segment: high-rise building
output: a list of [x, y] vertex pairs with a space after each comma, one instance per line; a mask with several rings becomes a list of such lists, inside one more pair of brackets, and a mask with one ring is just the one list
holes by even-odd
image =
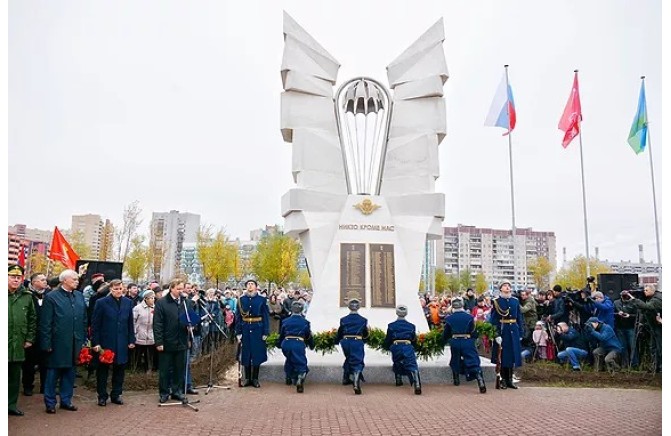
[[256, 241], [256, 242], [260, 241], [263, 237], [278, 234], [282, 234], [283, 230], [282, 226], [278, 225], [274, 225], [270, 226], [266, 225], [265, 228], [256, 229], [250, 231], [250, 237], [251, 241]]
[[201, 287], [205, 284], [205, 279], [203, 273], [202, 265], [198, 257], [197, 243], [184, 243], [183, 246], [180, 258], [180, 266], [179, 270], [187, 276], [188, 282], [195, 284]]
[[104, 261], [113, 259], [114, 233], [114, 227], [109, 219], [106, 219], [103, 228], [98, 259]]
[[166, 284], [180, 272], [181, 258], [185, 244], [196, 244], [200, 223], [200, 215], [188, 213], [181, 213], [175, 210], [168, 212], [153, 212], [150, 227], [150, 248], [152, 252], [152, 258], [151, 267], [154, 279]]
[[18, 235], [16, 233], [8, 232], [8, 264], [17, 264], [17, 262], [19, 255], [20, 248], [22, 243], [22, 238]]
[[105, 234], [105, 225], [100, 215], [94, 214], [87, 214], [83, 215], [73, 215], [71, 226], [69, 233], [71, 239], [78, 233], [81, 238], [81, 242], [89, 247], [91, 251], [90, 259], [94, 260], [98, 259], [107, 260], [103, 258], [105, 254], [102, 250]]
[[436, 268], [443, 268], [447, 274], [458, 274], [468, 269], [473, 277], [479, 273], [484, 275], [491, 288], [505, 280], [509, 281], [518, 289], [535, 286], [532, 275], [528, 268], [528, 263], [538, 257], [546, 257], [556, 270], [556, 238], [554, 232], [542, 232], [534, 231], [530, 228], [517, 228], [513, 239], [512, 230], [501, 230], [460, 225], [456, 227], [445, 227], [443, 237], [438, 243], [436, 258]]

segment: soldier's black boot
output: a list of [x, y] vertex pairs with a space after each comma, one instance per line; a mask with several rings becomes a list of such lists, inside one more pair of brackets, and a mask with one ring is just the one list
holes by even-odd
[[476, 374], [476, 378], [480, 393], [486, 393], [486, 387], [482, 371], [478, 370]]
[[395, 386], [403, 386], [402, 375], [397, 373], [395, 375]]
[[414, 393], [417, 395], [421, 395], [422, 392], [420, 374], [419, 376], [419, 371], [413, 371], [411, 376], [413, 380], [414, 389]]
[[292, 385], [293, 383], [292, 378], [288, 376], [286, 376], [285, 379], [285, 384], [288, 385]]
[[253, 366], [252, 369], [252, 376], [251, 385], [256, 388], [260, 388], [260, 384], [258, 379], [260, 366]]
[[514, 389], [518, 389], [518, 387], [513, 383], [512, 376], [513, 372], [513, 368], [505, 368], [506, 374], [506, 378], [505, 376], [504, 382], [507, 387], [507, 388]]
[[306, 373], [300, 373], [297, 378], [296, 387], [298, 393], [303, 393], [304, 391], [304, 382], [306, 377]]
[[343, 374], [342, 385], [348, 385], [353, 384], [351, 377], [350, 379], [350, 374], [346, 371], [344, 371]]
[[245, 380], [242, 386], [243, 387], [247, 387], [252, 385], [251, 378], [252, 380], [252, 367], [250, 366], [246, 366], [244, 367], [245, 375]]
[[359, 371], [355, 371], [354, 374], [354, 378], [353, 383], [354, 393], [359, 396], [362, 392], [360, 384], [361, 382], [361, 372]]
[[453, 371], [452, 373], [453, 377], [453, 383], [455, 386], [459, 386], [460, 384], [460, 377], [459, 373]]

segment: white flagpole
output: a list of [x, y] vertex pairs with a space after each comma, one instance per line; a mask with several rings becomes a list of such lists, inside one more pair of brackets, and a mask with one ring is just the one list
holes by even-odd
[[[582, 113], [578, 119], [579, 131], [580, 161], [581, 170], [582, 192], [583, 211], [584, 219], [585, 246], [586, 248], [586, 272], [587, 276], [590, 276], [590, 265], [588, 233], [587, 214], [586, 202], [585, 185], [583, 154], [582, 132], [581, 123], [581, 119]], [[578, 70], [577, 69], [573, 71], [577, 74]]]
[[504, 65], [506, 81], [506, 92], [507, 100], [506, 109], [508, 116], [508, 132], [509, 158], [510, 181], [511, 197], [512, 232], [513, 252], [513, 289], [515, 289], [516, 277], [516, 260], [515, 239], [516, 233], [515, 210], [514, 192], [513, 173], [512, 139], [512, 132], [510, 122], [510, 109], [508, 92], [509, 84], [508, 69], [509, 65]]
[[[653, 162], [651, 140], [647, 107], [647, 97], [644, 101], [645, 106], [647, 133], [647, 143], [649, 154], [652, 191], [655, 227], [656, 239], [657, 262], [660, 266], [659, 287], [661, 289], [662, 274], [661, 273], [661, 249], [658, 225], [658, 220], [656, 199], [656, 195]], [[643, 89], [645, 89], [645, 76], [641, 76]]]

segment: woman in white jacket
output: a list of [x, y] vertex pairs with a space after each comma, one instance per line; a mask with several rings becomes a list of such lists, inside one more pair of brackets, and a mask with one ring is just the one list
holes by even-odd
[[134, 328], [136, 340], [136, 355], [135, 369], [141, 364], [144, 371], [149, 372], [158, 370], [158, 362], [154, 339], [153, 328], [154, 307], [155, 295], [154, 291], [148, 290], [143, 293], [143, 301], [133, 308], [133, 312]]

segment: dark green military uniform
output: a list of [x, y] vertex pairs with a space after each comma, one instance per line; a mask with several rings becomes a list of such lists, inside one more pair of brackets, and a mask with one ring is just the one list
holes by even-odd
[[[25, 359], [25, 345], [30, 344], [34, 347], [37, 325], [36, 313], [31, 292], [21, 285], [13, 292], [9, 290], [8, 305], [9, 312], [8, 319], [8, 383], [9, 399], [8, 403], [10, 415], [21, 415], [24, 414], [16, 408], [19, 394], [22, 363]], [[23, 268], [17, 265], [11, 265], [8, 270], [9, 281], [23, 279]]]

